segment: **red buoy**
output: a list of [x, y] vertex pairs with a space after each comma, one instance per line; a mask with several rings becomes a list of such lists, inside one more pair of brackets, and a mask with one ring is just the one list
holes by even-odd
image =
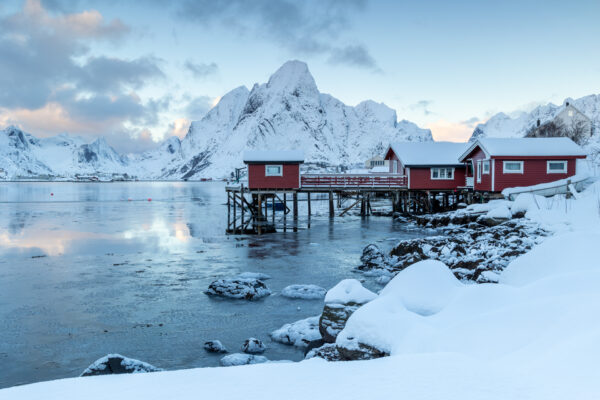
[[151, 201], [153, 200], [150, 198], [148, 198], [149, 203]]
[[52, 193], [49, 195], [53, 196], [55, 194]]
[[132, 199], [130, 198], [128, 198], [128, 201], [132, 201]]

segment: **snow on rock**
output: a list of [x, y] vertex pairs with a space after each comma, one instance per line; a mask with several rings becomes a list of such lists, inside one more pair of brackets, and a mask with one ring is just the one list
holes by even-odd
[[285, 287], [280, 294], [285, 297], [297, 299], [305, 299], [309, 300], [314, 299], [320, 299], [324, 298], [327, 291], [323, 288], [319, 286], [310, 284], [302, 285], [304, 284], [297, 284]]
[[271, 279], [271, 276], [267, 274], [258, 272], [244, 272], [237, 275], [238, 280], [239, 279], [249, 279], [266, 280]]
[[125, 357], [119, 354], [109, 354], [97, 360], [85, 369], [81, 375], [82, 377], [99, 375], [122, 374], [135, 373], [154, 372], [161, 371], [163, 370], [152, 365], [138, 360]]
[[545, 198], [540, 196], [536, 196], [530, 193], [522, 193], [517, 196], [511, 205], [510, 209], [512, 214], [514, 215], [518, 214], [522, 215], [526, 215], [527, 211], [533, 207], [538, 208], [541, 201], [545, 202]]
[[486, 216], [487, 218], [500, 219], [507, 220], [511, 218], [512, 218], [512, 214], [508, 207], [503, 205], [503, 206], [498, 207], [493, 209], [487, 212]]
[[257, 355], [239, 353], [235, 353], [223, 357], [220, 361], [220, 364], [225, 367], [234, 366], [246, 365], [253, 364], [267, 363], [269, 361], [266, 357]]
[[352, 304], [350, 303], [359, 304], [364, 304], [374, 299], [378, 295], [363, 287], [359, 281], [355, 279], [345, 279], [338, 283], [338, 284], [328, 291], [325, 297], [325, 303]]
[[241, 349], [244, 353], [253, 354], [257, 354], [264, 353], [266, 349], [266, 347], [262, 341], [258, 339], [254, 338], [249, 338], [244, 341], [244, 342], [241, 347]]
[[219, 279], [211, 283], [206, 293], [212, 295], [236, 299], [255, 300], [269, 295], [272, 293], [269, 289], [262, 281], [255, 279]]
[[343, 328], [347, 320], [354, 311], [364, 304], [377, 297], [377, 295], [362, 286], [358, 280], [352, 279], [343, 280], [327, 292], [325, 299], [325, 304], [319, 322], [319, 331], [324, 341], [328, 343], [333, 343], [338, 334]]
[[218, 340], [211, 340], [204, 343], [204, 348], [207, 352], [214, 353], [226, 353], [227, 351], [226, 347]]
[[283, 325], [282, 327], [272, 332], [271, 337], [274, 341], [285, 344], [292, 345], [299, 347], [306, 347], [309, 343], [320, 339], [321, 335], [319, 331], [319, 322], [320, 316], [314, 316], [291, 323]]

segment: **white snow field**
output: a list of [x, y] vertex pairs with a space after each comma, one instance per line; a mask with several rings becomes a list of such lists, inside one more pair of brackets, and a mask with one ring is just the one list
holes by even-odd
[[[65, 379], [0, 390], [0, 399], [83, 399], [90, 400], [111, 398], [174, 399], [191, 399], [217, 397], [221, 399], [369, 399], [373, 398], [440, 399], [598, 399], [600, 392], [600, 320], [600, 260], [598, 256], [600, 239], [600, 182], [596, 182], [575, 200], [558, 196], [549, 199], [522, 197], [514, 206], [526, 211], [526, 216], [553, 230], [554, 235], [528, 253], [514, 260], [501, 275], [500, 284], [467, 284], [457, 281], [441, 262], [427, 261], [412, 265], [392, 279], [379, 295], [354, 313], [338, 337], [337, 344], [365, 343], [390, 352], [392, 356], [368, 361], [334, 362], [312, 359], [297, 363], [272, 363], [224, 368], [209, 368], [139, 374]], [[496, 202], [497, 207], [507, 207], [506, 202]]]

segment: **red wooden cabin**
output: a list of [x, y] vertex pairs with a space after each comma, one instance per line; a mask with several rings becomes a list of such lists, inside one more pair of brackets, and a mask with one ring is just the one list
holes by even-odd
[[479, 139], [471, 144], [459, 158], [460, 162], [466, 163], [468, 167], [467, 179], [475, 191], [501, 192], [504, 188], [528, 186], [555, 181], [575, 175], [577, 168], [577, 159], [586, 159], [585, 151], [569, 138], [558, 137], [556, 138], [529, 138], [507, 139], [487, 138]]
[[386, 151], [385, 160], [389, 160], [389, 173], [407, 175], [407, 188], [414, 190], [454, 190], [465, 185], [465, 164], [457, 160], [465, 148], [465, 143], [437, 142], [400, 142], [391, 144]]
[[304, 156], [302, 151], [293, 150], [279, 151], [258, 150], [244, 152], [244, 162], [248, 168], [248, 187], [253, 190], [260, 189], [287, 189], [291, 190], [300, 188], [300, 166], [304, 161]]

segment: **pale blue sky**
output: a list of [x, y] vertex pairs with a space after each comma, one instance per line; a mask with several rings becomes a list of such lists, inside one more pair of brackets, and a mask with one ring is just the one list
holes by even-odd
[[119, 150], [145, 149], [172, 133], [182, 134], [189, 120], [198, 119], [217, 98], [237, 86], [264, 82], [285, 61], [296, 58], [307, 62], [320, 90], [352, 105], [368, 98], [397, 109], [398, 117], [432, 129], [435, 138], [466, 139], [477, 121], [483, 121], [498, 111], [528, 110], [537, 105], [600, 92], [600, 23], [600, 1], [462, 1], [329, 1], [253, 0], [209, 1], [175, 0], [168, 6], [157, 0], [129, 2], [80, 0], [32, 0], [0, 2], [0, 101], [0, 127], [14, 123], [37, 135], [44, 136], [64, 132], [92, 137], [103, 135]]

